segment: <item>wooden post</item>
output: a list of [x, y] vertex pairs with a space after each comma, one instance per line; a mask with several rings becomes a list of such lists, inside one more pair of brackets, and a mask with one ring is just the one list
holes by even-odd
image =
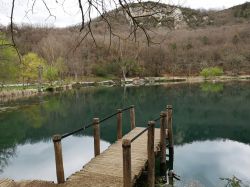
[[95, 157], [98, 155], [100, 155], [100, 129], [99, 122], [99, 118], [94, 118], [93, 120], [94, 128], [93, 126], [94, 134], [94, 151]]
[[123, 139], [122, 145], [123, 151], [123, 186], [126, 187], [132, 187], [132, 182], [131, 177], [132, 179], [131, 168], [131, 141], [127, 139]]
[[117, 118], [117, 140], [122, 139], [122, 110], [120, 109], [116, 110], [118, 111]]
[[161, 149], [160, 156], [160, 166], [161, 174], [164, 175], [165, 175], [166, 169], [166, 121], [167, 123], [166, 118], [166, 114], [165, 112], [161, 112], [160, 117], [161, 115], [160, 124], [160, 151]]
[[61, 139], [61, 135], [54, 135], [53, 138], [54, 147], [55, 155], [56, 168], [57, 180], [59, 184], [65, 182], [64, 173], [63, 161], [62, 152]]
[[148, 124], [149, 127], [148, 132], [147, 153], [148, 151], [148, 187], [154, 187], [155, 185], [155, 161], [154, 144], [154, 136], [155, 126], [155, 122], [153, 121], [149, 121]]
[[169, 146], [172, 147], [173, 147], [174, 143], [173, 139], [173, 135], [172, 120], [172, 105], [168, 105], [167, 108], [167, 126], [168, 130]]
[[171, 170], [168, 172], [168, 177], [169, 183], [172, 187], [174, 184], [174, 177], [173, 170]]
[[135, 124], [135, 109], [134, 105], [131, 105], [130, 112], [130, 118], [131, 130], [135, 128], [136, 127]]
[[170, 165], [169, 169], [172, 170], [173, 170], [173, 166], [174, 152], [174, 144], [173, 135], [172, 120], [172, 105], [167, 105], [167, 125], [168, 131], [169, 147], [169, 160], [171, 164]]

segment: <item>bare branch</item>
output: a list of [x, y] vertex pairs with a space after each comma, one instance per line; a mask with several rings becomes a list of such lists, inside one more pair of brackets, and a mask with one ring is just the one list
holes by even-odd
[[46, 19], [47, 21], [50, 17], [54, 17], [55, 20], [56, 18], [56, 16], [51, 13], [50, 8], [49, 8], [44, 0], [42, 0], [43, 3], [47, 10], [49, 14], [49, 15]]
[[15, 4], [15, 0], [12, 0], [12, 4], [11, 15], [11, 21], [10, 25], [11, 33], [12, 46], [16, 51], [17, 52], [20, 63], [21, 63], [22, 59], [21, 61], [21, 56], [15, 42], [14, 35], [13, 23], [13, 19]]
[[80, 31], [80, 32], [84, 29], [85, 23], [84, 24], [85, 20], [85, 19], [82, 5], [81, 0], [78, 0], [79, 6], [81, 12], [82, 20], [82, 25]]

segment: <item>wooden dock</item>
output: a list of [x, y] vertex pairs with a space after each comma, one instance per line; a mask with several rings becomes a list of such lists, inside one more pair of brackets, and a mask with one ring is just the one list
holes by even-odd
[[[58, 135], [54, 136], [55, 155], [58, 184], [54, 184], [53, 182], [43, 181], [23, 181], [17, 182], [8, 179], [0, 180], [0, 187], [14, 187], [18, 186], [23, 187], [52, 187], [56, 186], [69, 187], [76, 187], [80, 186], [89, 187], [132, 187], [140, 176], [143, 171], [147, 169], [148, 181], [148, 186], [153, 187], [155, 183], [155, 158], [160, 152], [161, 163], [166, 164], [166, 141], [168, 137], [172, 137], [172, 112], [172, 108], [168, 108], [166, 112], [162, 112], [160, 116], [157, 120], [160, 120], [160, 128], [155, 128], [155, 121], [148, 122], [148, 127], [135, 127], [135, 123], [134, 108], [132, 107], [133, 110], [130, 110], [131, 117], [131, 131], [121, 138], [122, 112], [124, 110], [118, 110], [117, 115], [117, 141], [108, 147], [104, 152], [100, 153], [100, 132], [99, 124], [105, 120], [98, 121], [100, 120], [94, 117], [92, 125], [94, 130], [94, 135], [95, 157], [80, 170], [70, 176], [65, 181], [64, 176], [63, 160], [62, 153], [61, 140], [76, 132], [70, 133], [62, 136]], [[171, 139], [169, 147], [173, 144]]]
[[[115, 144], [113, 144], [105, 151], [101, 154], [94, 158], [87, 164], [84, 167], [81, 171], [77, 172], [68, 178], [66, 182], [66, 186], [76, 186], [80, 184], [87, 187], [106, 187], [110, 186], [115, 187], [119, 187], [123, 186], [123, 171], [122, 140], [118, 140]], [[143, 134], [131, 144], [131, 156], [132, 160], [131, 164], [132, 174], [132, 183], [134, 184], [139, 176], [140, 176], [142, 171], [146, 168], [147, 160], [147, 133]], [[160, 129], [155, 129], [155, 139], [154, 150], [156, 155], [160, 150]], [[141, 128], [137, 127], [129, 133], [122, 138], [125, 139], [131, 139], [146, 128]]]

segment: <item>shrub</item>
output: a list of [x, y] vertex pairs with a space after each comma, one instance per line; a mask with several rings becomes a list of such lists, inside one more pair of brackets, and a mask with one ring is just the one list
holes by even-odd
[[210, 67], [208, 68], [204, 68], [200, 73], [200, 75], [204, 77], [205, 78], [211, 77], [220, 76], [224, 74], [223, 69], [219, 67]]
[[234, 35], [232, 41], [233, 44], [235, 45], [239, 43], [240, 39], [238, 35]]
[[119, 76], [120, 74], [120, 64], [118, 62], [114, 61], [110, 62], [105, 65], [106, 72], [107, 70], [108, 75]]
[[58, 76], [58, 69], [57, 68], [52, 66], [48, 66], [46, 69], [46, 75], [45, 73], [46, 78], [50, 83], [52, 86], [52, 82], [56, 80], [57, 80]]
[[119, 64], [115, 62], [111, 62], [109, 63], [103, 62], [102, 64], [98, 63], [100, 64], [95, 64], [92, 68], [92, 73], [96, 76], [102, 77], [106, 77], [110, 75], [118, 76], [120, 71], [119, 68]]
[[126, 76], [137, 76], [141, 74], [142, 73], [142, 69], [138, 63], [138, 62], [132, 59], [126, 59], [121, 62], [121, 63], [124, 69], [125, 67], [126, 71]]
[[108, 73], [104, 65], [100, 65], [96, 64], [92, 67], [92, 73], [96, 76], [102, 77], [106, 77], [108, 74]]
[[203, 36], [201, 39], [202, 43], [205, 45], [209, 45], [210, 44], [209, 39], [207, 36]]
[[245, 56], [241, 55], [240, 55], [230, 54], [232, 55], [228, 55], [225, 60], [226, 60], [226, 61], [230, 68], [233, 74], [233, 75], [237, 75], [239, 74], [241, 69], [243, 69], [244, 65], [244, 63], [246, 60]]

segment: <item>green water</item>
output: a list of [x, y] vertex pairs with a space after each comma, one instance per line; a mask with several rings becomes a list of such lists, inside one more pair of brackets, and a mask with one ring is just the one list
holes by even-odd
[[[250, 82], [234, 82], [232, 83], [181, 84], [169, 86], [129, 87], [125, 89], [121, 87], [105, 88], [89, 88], [69, 91], [51, 95], [37, 97], [1, 104], [2, 108], [11, 107], [0, 113], [0, 178], [27, 179], [33, 179], [56, 180], [53, 147], [50, 137], [54, 134], [63, 134], [76, 129], [92, 121], [94, 117], [102, 118], [119, 108], [123, 108], [132, 104], [136, 106], [136, 126], [146, 126], [147, 121], [159, 117], [159, 112], [163, 110], [167, 104], [172, 104], [174, 108], [173, 118], [175, 149], [174, 171], [181, 176], [182, 181], [175, 184], [179, 186], [195, 184], [206, 186], [222, 186], [226, 183], [218, 178], [236, 176], [248, 184], [250, 180]], [[93, 157], [93, 147], [92, 128], [85, 132], [63, 140], [63, 152], [66, 177], [78, 170]], [[116, 122], [114, 118], [101, 125], [101, 145], [102, 151], [116, 140]], [[123, 133], [129, 132], [129, 125], [128, 114], [124, 114], [123, 127]]]

